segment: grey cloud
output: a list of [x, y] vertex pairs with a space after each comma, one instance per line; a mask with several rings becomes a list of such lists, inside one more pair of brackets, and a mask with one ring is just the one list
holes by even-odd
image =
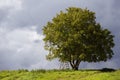
[[11, 12], [13, 13], [9, 14], [9, 18], [7, 19], [5, 24], [10, 26], [12, 28], [23, 28], [27, 27], [27, 28], [32, 26], [35, 25], [38, 27], [35, 29], [39, 30], [37, 31], [41, 33], [41, 30], [43, 26], [48, 22], [46, 21], [50, 21], [54, 15], [55, 16], [60, 10], [63, 10], [68, 7], [70, 6], [74, 6], [75, 5], [77, 1], [73, 2], [75, 1], [70, 2], [64, 1], [60, 2], [62, 1], [55, 1], [43, 0], [45, 1], [41, 0], [23, 0], [22, 9], [15, 12]]
[[8, 50], [1, 50], [0, 48], [0, 70], [6, 69], [10, 69], [14, 68], [13, 64], [14, 65], [13, 63], [16, 62], [12, 59], [14, 59], [12, 53], [16, 53], [15, 52], [7, 49]]
[[6, 19], [8, 14], [9, 14], [9, 8], [7, 8], [1, 9], [0, 7], [0, 23], [1, 23]]
[[[0, 45], [1, 43], [0, 48], [0, 70], [4, 70], [8, 69], [6, 70], [21, 69], [28, 69], [43, 68], [47, 69], [51, 68], [55, 68], [54, 64], [54, 60], [53, 62], [48, 62], [45, 57], [45, 56], [47, 53], [47, 51], [45, 51], [43, 45], [44, 47], [44, 42], [42, 40], [42, 35], [37, 34], [35, 31], [31, 30], [24, 30], [17, 29], [12, 31], [11, 30], [8, 34], [5, 30], [2, 32], [0, 32], [0, 36], [1, 35], [4, 33], [7, 33], [1, 37], [0, 38]], [[48, 67], [48, 63], [49, 65], [50, 63], [54, 65], [49, 66]], [[36, 42], [33, 42], [37, 40], [39, 40], [39, 42], [35, 43]]]

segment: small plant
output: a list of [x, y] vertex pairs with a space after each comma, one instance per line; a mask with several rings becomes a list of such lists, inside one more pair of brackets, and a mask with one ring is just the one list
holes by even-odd
[[37, 73], [45, 73], [47, 71], [43, 69], [39, 69], [37, 70], [33, 70], [30, 72]]
[[24, 72], [28, 72], [28, 70], [26, 69], [19, 69], [18, 71], [19, 73]]

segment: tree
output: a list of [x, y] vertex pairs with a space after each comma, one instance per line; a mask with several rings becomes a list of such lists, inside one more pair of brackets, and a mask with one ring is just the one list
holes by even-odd
[[44, 25], [43, 32], [43, 33], [45, 37], [44, 39], [45, 43], [45, 49], [48, 50], [49, 50], [49, 54], [47, 55], [47, 59], [50, 59], [57, 58], [62, 62], [69, 62], [73, 70], [78, 70], [80, 62], [82, 61], [93, 62], [106, 61], [109, 59], [111, 59], [113, 54], [114, 54], [112, 48], [114, 47], [114, 43], [113, 39], [114, 37], [108, 29], [103, 29], [100, 24], [96, 22], [96, 20], [95, 13], [87, 9], [83, 9], [74, 7], [69, 7], [71, 8], [66, 9], [66, 11], [62, 11], [53, 18], [51, 22], [50, 20], [45, 27]]

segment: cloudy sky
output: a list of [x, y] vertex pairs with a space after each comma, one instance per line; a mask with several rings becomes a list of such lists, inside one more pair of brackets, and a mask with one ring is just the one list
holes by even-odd
[[95, 12], [96, 12], [97, 21], [100, 22], [103, 28], [108, 28], [115, 36], [114, 41], [115, 39], [115, 44], [116, 44], [113, 50], [115, 54], [112, 59], [106, 62], [94, 63], [86, 63], [88, 62], [83, 63], [83, 61], [80, 65], [80, 68], [101, 68], [105, 67], [116, 68], [120, 68], [120, 21], [120, 1], [118, 0], [0, 0], [0, 70], [13, 69], [23, 69], [21, 68], [28, 69], [51, 69], [58, 68], [60, 63], [56, 60], [50, 61], [52, 62], [45, 60], [45, 56], [48, 52], [44, 50], [44, 45], [42, 31], [43, 26], [49, 21], [58, 13], [61, 11], [59, 10], [66, 10], [64, 9], [72, 6], [76, 7], [87, 8]]

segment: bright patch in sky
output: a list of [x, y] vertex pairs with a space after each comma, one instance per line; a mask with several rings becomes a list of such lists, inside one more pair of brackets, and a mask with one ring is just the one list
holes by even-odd
[[14, 7], [16, 9], [21, 9], [22, 5], [22, 1], [20, 0], [0, 0], [0, 8], [6, 7], [11, 8], [9, 7]]

